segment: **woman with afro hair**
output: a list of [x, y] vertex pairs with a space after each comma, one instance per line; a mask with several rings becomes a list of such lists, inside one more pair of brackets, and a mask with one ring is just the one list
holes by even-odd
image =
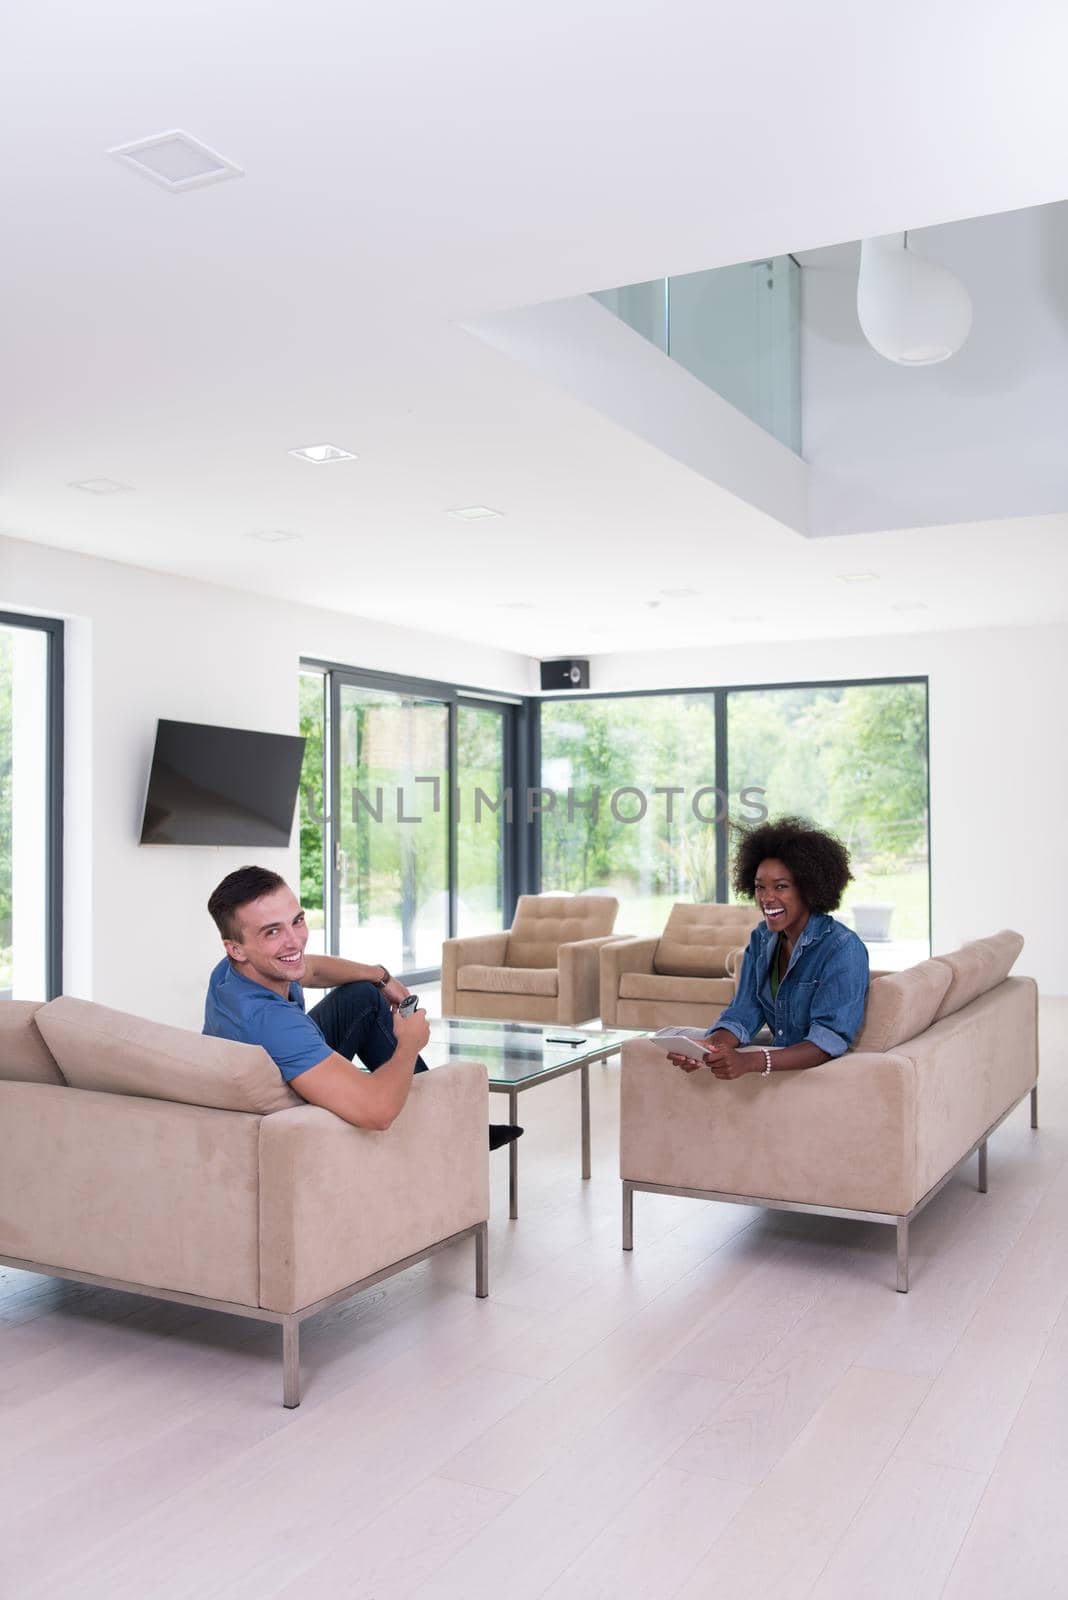
[[[852, 876], [848, 853], [842, 843], [801, 818], [783, 817], [744, 831], [734, 862], [733, 881], [736, 892], [757, 902], [764, 920], [753, 930], [740, 973], [736, 996], [707, 1034], [708, 1043], [703, 1062], [672, 1053], [669, 1058], [688, 1072], [708, 1064], [717, 1078], [734, 1079], [745, 1074], [811, 1068], [847, 1052], [863, 1018], [869, 976], [867, 950], [857, 935], [831, 916]], [[771, 1048], [742, 1049], [764, 1025], [769, 1029]]]

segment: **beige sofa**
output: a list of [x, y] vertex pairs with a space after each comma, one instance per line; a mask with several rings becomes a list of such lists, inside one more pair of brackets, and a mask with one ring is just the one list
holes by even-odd
[[473, 1236], [476, 1248], [476, 1295], [488, 1294], [487, 1222], [489, 1211], [486, 1071], [475, 1063], [453, 1063], [416, 1078], [407, 1104], [388, 1132], [363, 1131], [299, 1099], [263, 1050], [153, 1023], [77, 999], [62, 998], [45, 1005], [0, 1001], [0, 1260], [8, 1266], [189, 1303], [282, 1325], [284, 1405], [300, 1401], [299, 1332], [303, 1320], [453, 1242]]
[[449, 1016], [559, 1023], [573, 1026], [597, 1016], [599, 1001], [599, 955], [602, 947], [616, 936], [612, 934], [619, 902], [612, 896], [590, 895], [560, 896], [520, 895], [510, 931], [444, 941], [442, 952], [442, 1015]]
[[908, 1290], [908, 1224], [933, 1197], [963, 1159], [978, 1151], [979, 1188], [985, 1192], [988, 1136], [1030, 1091], [1033, 1127], [1037, 1126], [1037, 990], [1033, 979], [1007, 976], [1023, 945], [1020, 935], [1005, 931], [904, 971], [872, 979], [865, 1019], [852, 1051], [815, 1069], [719, 1082], [707, 1071], [685, 1074], [650, 1041], [630, 1041], [622, 1051], [620, 1159], [624, 1212], [623, 1249], [632, 1249], [634, 1191], [676, 1194], [896, 1224], [899, 1291]]
[[709, 1027], [734, 996], [741, 956], [761, 913], [753, 906], [709, 903], [674, 905], [661, 936], [605, 944], [600, 953], [600, 1016], [603, 1027], [651, 1031], [674, 1023]]

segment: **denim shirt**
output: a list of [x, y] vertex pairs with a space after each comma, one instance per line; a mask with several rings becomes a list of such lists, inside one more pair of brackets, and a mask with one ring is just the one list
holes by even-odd
[[855, 933], [828, 915], [811, 914], [796, 944], [775, 998], [771, 993], [770, 968], [779, 935], [762, 923], [753, 930], [741, 969], [737, 994], [709, 1032], [721, 1027], [733, 1033], [744, 1046], [765, 1023], [777, 1047], [790, 1046], [807, 1040], [833, 1058], [845, 1054], [862, 1022], [869, 979], [867, 948]]

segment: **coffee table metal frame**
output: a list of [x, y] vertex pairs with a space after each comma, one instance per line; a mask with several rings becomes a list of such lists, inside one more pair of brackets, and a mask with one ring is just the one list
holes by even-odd
[[[518, 1026], [541, 1029], [543, 1035], [551, 1039], [553, 1034], [563, 1042], [563, 1035], [574, 1034], [587, 1048], [580, 1048], [574, 1058], [532, 1073], [528, 1079], [516, 1082], [494, 1079], [491, 1072], [489, 1087], [491, 1093], [508, 1095], [509, 1122], [518, 1123], [518, 1095], [539, 1085], [576, 1071], [580, 1073], [581, 1175], [584, 1180], [591, 1178], [591, 1135], [589, 1066], [619, 1052], [627, 1039], [645, 1036], [640, 1031], [591, 1029], [563, 1024], [538, 1024], [500, 1019], [472, 1019], [458, 1017], [442, 1017], [440, 1023], [478, 1023], [488, 1028]], [[518, 1218], [518, 1140], [509, 1144], [509, 1216], [512, 1221]], [[464, 1049], [463, 1059], [478, 1059], [477, 1046], [472, 1050]]]

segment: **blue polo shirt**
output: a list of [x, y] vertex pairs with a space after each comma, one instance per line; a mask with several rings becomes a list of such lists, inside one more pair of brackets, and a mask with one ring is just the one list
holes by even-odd
[[262, 1046], [273, 1059], [287, 1083], [334, 1053], [313, 1019], [306, 1014], [303, 990], [297, 982], [290, 983], [288, 999], [237, 972], [225, 957], [212, 972], [206, 997], [203, 1034]]

